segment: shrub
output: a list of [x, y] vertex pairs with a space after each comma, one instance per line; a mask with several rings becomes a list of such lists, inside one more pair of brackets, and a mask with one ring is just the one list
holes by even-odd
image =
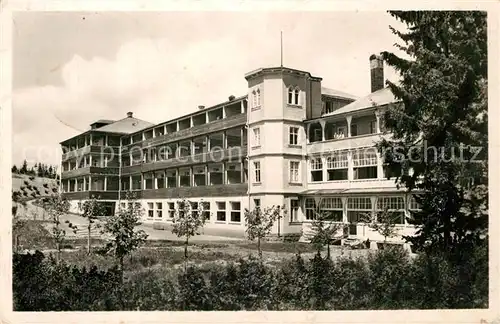
[[488, 250], [486, 245], [474, 249], [463, 251], [459, 255], [423, 254], [411, 259], [404, 251], [391, 248], [376, 252], [365, 258], [344, 257], [332, 261], [317, 254], [311, 260], [305, 260], [299, 255], [276, 266], [271, 266], [253, 257], [240, 259], [236, 262], [206, 264], [202, 267], [190, 264], [185, 271], [178, 267], [151, 267], [156, 262], [183, 263], [183, 251], [164, 250], [135, 251], [132, 258], [126, 258], [128, 270], [122, 284], [121, 273], [107, 257], [93, 254], [88, 255], [83, 251], [63, 254], [65, 261], [56, 263], [52, 257], [46, 258], [40, 252], [30, 255], [14, 254], [13, 269], [14, 309], [18, 311], [109, 310], [315, 310], [400, 309], [475, 308], [488, 306]]

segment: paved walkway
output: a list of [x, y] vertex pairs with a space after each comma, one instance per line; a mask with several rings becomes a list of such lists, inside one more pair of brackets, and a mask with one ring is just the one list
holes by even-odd
[[[194, 241], [237, 241], [244, 240], [244, 234], [240, 231], [235, 231], [220, 229], [206, 228], [202, 230], [202, 234], [194, 237], [189, 240]], [[87, 220], [80, 216], [73, 214], [66, 214], [60, 218], [62, 228], [66, 230], [66, 237], [87, 237]], [[148, 223], [144, 223], [137, 227], [137, 228], [145, 231], [148, 235], [148, 240], [160, 240], [183, 241], [183, 239], [178, 237], [171, 232], [171, 224], [165, 224], [165, 229], [163, 230], [154, 229], [152, 224]], [[43, 208], [40, 207], [33, 204], [33, 201], [27, 201], [26, 210], [18, 212], [25, 213], [27, 219], [35, 219], [39, 220], [43, 219], [43, 215], [45, 215], [45, 219], [48, 220], [48, 216]], [[96, 237], [101, 237], [100, 230], [95, 228], [91, 230], [91, 236]], [[68, 226], [66, 222], [67, 220], [78, 228], [76, 235]], [[52, 224], [47, 221], [46, 226], [49, 230]]]

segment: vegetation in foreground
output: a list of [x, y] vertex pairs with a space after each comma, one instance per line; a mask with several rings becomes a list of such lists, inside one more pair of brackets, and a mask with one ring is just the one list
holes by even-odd
[[[334, 261], [317, 255], [310, 259], [299, 257], [274, 264], [263, 262], [258, 258], [251, 257], [223, 262], [206, 262], [198, 265], [190, 264], [185, 270], [181, 267], [167, 267], [148, 265], [140, 268], [141, 256], [135, 260], [135, 270], [127, 273], [123, 281], [120, 270], [115, 266], [103, 271], [95, 266], [80, 266], [46, 257], [40, 252], [33, 254], [14, 254], [13, 271], [14, 310], [19, 311], [91, 311], [126, 310], [324, 310], [475, 308], [488, 308], [488, 266], [487, 247], [483, 246], [467, 256], [462, 254], [459, 262], [441, 254], [424, 254], [411, 258], [399, 249], [385, 249], [372, 254], [365, 258], [342, 257]], [[180, 266], [183, 262], [183, 253], [180, 249], [177, 254], [170, 254]], [[226, 256], [215, 255], [213, 259], [221, 259]]]

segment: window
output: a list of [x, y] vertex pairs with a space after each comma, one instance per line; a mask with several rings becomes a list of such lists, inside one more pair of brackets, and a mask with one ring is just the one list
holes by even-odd
[[299, 105], [299, 96], [300, 90], [297, 88], [295, 88], [294, 93], [294, 103], [295, 105]]
[[154, 204], [152, 203], [147, 203], [148, 209], [148, 218], [153, 218], [154, 214]]
[[323, 139], [322, 134], [322, 129], [320, 128], [316, 128], [312, 131], [314, 132], [313, 135], [313, 142], [320, 141], [324, 140]]
[[376, 152], [374, 149], [362, 149], [353, 152], [353, 164], [354, 178], [355, 180], [360, 179], [372, 179], [377, 178], [377, 160], [378, 160]]
[[205, 166], [197, 166], [193, 168], [194, 176], [194, 186], [205, 186], [206, 184], [206, 179]]
[[351, 124], [351, 136], [357, 136], [358, 134], [357, 124]]
[[288, 90], [288, 104], [293, 104], [293, 93], [294, 91], [292, 87], [291, 86]]
[[391, 197], [379, 197], [377, 200], [377, 216], [386, 210], [390, 213], [393, 218], [394, 223], [399, 224], [405, 224], [405, 205], [403, 197], [393, 196]]
[[153, 186], [153, 174], [151, 173], [144, 173], [144, 183], [145, 189], [154, 189]]
[[256, 161], [258, 162], [254, 162], [255, 180], [256, 183], [260, 183], [261, 181], [261, 170], [260, 161]]
[[199, 209], [198, 205], [199, 206], [198, 202], [192, 202], [190, 203], [191, 207], [191, 210], [192, 216], [196, 218], [199, 214]]
[[313, 182], [318, 181], [323, 181], [322, 168], [323, 167], [322, 164], [321, 158], [313, 158], [315, 159], [311, 159], [310, 163], [311, 169], [311, 179]]
[[179, 171], [179, 175], [180, 187], [190, 187], [191, 185], [191, 170], [189, 169], [182, 169]]
[[348, 180], [348, 151], [340, 151], [331, 156], [327, 158], [327, 169], [328, 181], [343, 180]]
[[315, 214], [316, 204], [314, 199], [312, 198], [306, 198], [305, 203], [306, 219], [308, 220], [312, 220], [315, 218]]
[[156, 205], [156, 217], [158, 218], [162, 218], [162, 213], [163, 209], [162, 211], [163, 204], [161, 202], [157, 202]]
[[352, 197], [348, 199], [347, 210], [348, 222], [353, 223], [363, 222], [363, 220], [366, 216], [371, 214], [372, 208], [371, 198], [367, 197]]
[[201, 202], [202, 208], [203, 208], [203, 212], [202, 214], [205, 220], [209, 220], [210, 218], [210, 202]]
[[168, 205], [168, 214], [169, 218], [174, 218], [175, 214], [175, 203], [173, 202], [169, 202]]
[[342, 222], [343, 218], [343, 206], [341, 198], [337, 197], [335, 198], [326, 198], [321, 201], [321, 203], [320, 207], [321, 211], [325, 217], [325, 220], [328, 220], [338, 222]]
[[290, 221], [293, 222], [297, 222], [298, 220], [299, 202], [299, 200], [297, 199], [291, 199], [290, 202], [290, 211], [291, 209], [290, 217]]
[[333, 112], [333, 106], [332, 102], [328, 101], [326, 101], [325, 104], [325, 113], [329, 113]]
[[377, 132], [376, 127], [376, 121], [371, 121], [370, 124], [370, 134], [375, 134]]
[[223, 166], [220, 164], [214, 164], [208, 166], [209, 175], [209, 184], [212, 185], [218, 185], [223, 184], [223, 171], [222, 173]]
[[254, 207], [256, 208], [261, 206], [261, 204], [260, 199], [255, 199], [253, 200], [254, 202]]
[[161, 189], [165, 187], [165, 175], [163, 171], [159, 172], [156, 172], [155, 175], [156, 183], [156, 187], [157, 189]]
[[177, 186], [177, 181], [176, 170], [168, 170], [170, 171], [166, 171], [167, 187], [168, 188], [173, 188]]
[[216, 202], [217, 206], [217, 213], [216, 217], [217, 221], [226, 221], [226, 202]]
[[290, 127], [289, 130], [289, 144], [292, 145], [298, 145], [298, 136], [299, 128], [297, 127]]
[[141, 190], [141, 176], [139, 175], [135, 176], [132, 176], [132, 190]]
[[291, 183], [296, 183], [300, 182], [299, 179], [299, 174], [300, 162], [298, 161], [290, 161], [290, 173], [289, 178]]
[[261, 106], [261, 98], [260, 89], [257, 89], [256, 94], [256, 99], [257, 107]]
[[252, 107], [257, 107], [257, 100], [256, 91], [254, 91], [256, 90], [252, 91]]
[[253, 146], [256, 147], [260, 146], [260, 128], [253, 128], [253, 139], [254, 141]]
[[231, 219], [230, 217], [231, 222], [241, 222], [241, 203], [239, 202], [231, 202]]

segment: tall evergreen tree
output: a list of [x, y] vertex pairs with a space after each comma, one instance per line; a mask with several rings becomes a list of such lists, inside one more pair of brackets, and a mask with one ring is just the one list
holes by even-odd
[[20, 169], [20, 173], [22, 174], [26, 174], [28, 171], [27, 165], [27, 161], [25, 160], [24, 160], [21, 168]]
[[391, 105], [384, 115], [385, 128], [393, 133], [391, 139], [381, 140], [377, 145], [388, 167], [394, 171], [402, 168], [402, 175], [397, 180], [398, 184], [420, 193], [415, 197], [422, 210], [411, 214], [409, 222], [419, 226], [416, 236], [406, 238], [420, 249], [437, 249], [449, 252], [454, 249], [467, 247], [484, 239], [487, 233], [488, 197], [487, 153], [488, 148], [487, 119], [487, 40], [486, 13], [477, 11], [441, 11], [397, 12], [391, 11], [391, 15], [406, 25], [408, 30], [400, 31], [389, 27], [402, 41], [397, 47], [408, 55], [408, 59], [389, 52], [382, 52], [383, 59], [400, 73], [401, 79], [399, 83], [386, 82], [400, 103]]

